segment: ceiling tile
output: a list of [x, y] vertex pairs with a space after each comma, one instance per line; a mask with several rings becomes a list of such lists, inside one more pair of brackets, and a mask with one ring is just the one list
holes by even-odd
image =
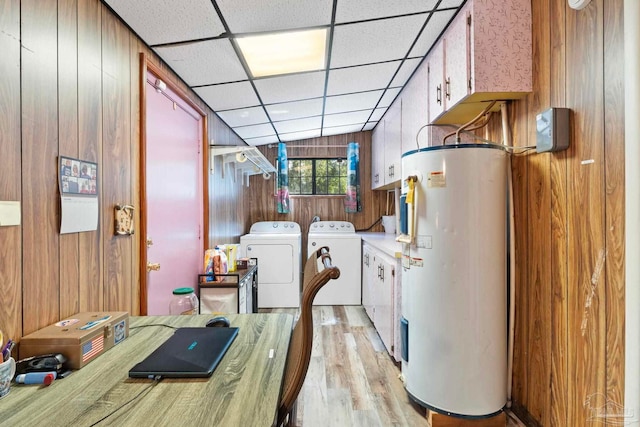
[[405, 58], [424, 23], [428, 15], [422, 14], [390, 19], [371, 21], [361, 23], [336, 26], [334, 32], [333, 45], [331, 53], [331, 68], [334, 68], [400, 59]]
[[321, 136], [321, 129], [313, 129], [305, 131], [301, 132], [285, 133], [279, 135], [281, 141], [294, 141], [319, 137]]
[[176, 46], [158, 48], [154, 49], [171, 67], [175, 71], [191, 86], [221, 83], [247, 80], [247, 75], [232, 46], [228, 39], [219, 39]]
[[[279, 0], [271, 3], [261, 0], [181, 0], [177, 8], [175, 0], [104, 0], [152, 49], [184, 81], [248, 144], [255, 145], [309, 138], [374, 128], [389, 106], [396, 98], [465, 0]], [[233, 45], [234, 37], [251, 34], [280, 32], [310, 28], [328, 28], [331, 24], [333, 12], [337, 24], [333, 31], [329, 71], [316, 71], [253, 79], [249, 77]]]
[[253, 80], [263, 102], [267, 104], [292, 101], [311, 98], [322, 97], [324, 93], [325, 71], [305, 73], [259, 79]]
[[382, 97], [379, 104], [378, 103], [378, 107], [387, 107], [391, 105], [391, 104], [397, 96], [401, 89], [401, 88], [397, 87], [399, 88], [392, 88], [388, 89]]
[[324, 127], [322, 133], [323, 136], [335, 135], [349, 133], [360, 132], [363, 126], [363, 122], [359, 124], [356, 124], [343, 126], [331, 127]]
[[232, 129], [242, 138], [252, 138], [266, 136], [274, 135], [274, 130], [271, 124], [260, 124], [256, 125], [236, 127]]
[[371, 114], [372, 110], [365, 110], [361, 111], [358, 111], [346, 113], [335, 114], [325, 115], [323, 124], [325, 128], [330, 127], [340, 126], [354, 124], [361, 124], [366, 122]]
[[176, 0], [106, 0], [106, 2], [147, 44], [151, 45], [219, 36], [225, 30], [210, 0], [181, 0], [180, 7], [176, 7]]
[[376, 108], [369, 119], [371, 121], [376, 121], [380, 120], [386, 111], [387, 109], [387, 107], [382, 107], [384, 108]]
[[456, 8], [461, 6], [466, 0], [442, 0], [442, 2], [438, 5], [438, 9], [451, 8]]
[[298, 118], [322, 115], [323, 105], [323, 99], [318, 98], [300, 101], [267, 105], [266, 108], [269, 115], [273, 121], [289, 120]]
[[254, 107], [250, 108], [222, 111], [218, 113], [221, 119], [225, 121], [230, 127], [243, 126], [264, 123], [268, 123], [268, 118], [262, 107]]
[[320, 115], [315, 117], [311, 117], [299, 119], [283, 121], [274, 123], [274, 126], [279, 134], [303, 131], [309, 129], [313, 129], [320, 128], [322, 124], [322, 118]]
[[256, 106], [259, 105], [259, 101], [250, 83], [248, 82], [240, 82], [238, 83], [233, 83], [209, 86], [194, 88], [194, 91], [215, 111]]
[[263, 145], [271, 143], [276, 143], [280, 141], [276, 135], [272, 135], [270, 136], [261, 137], [253, 138], [248, 138], [244, 141], [248, 143], [247, 144], [255, 146], [259, 145]]
[[384, 92], [383, 90], [378, 90], [374, 91], [352, 94], [326, 97], [325, 114], [345, 112], [368, 109], [374, 108], [380, 99]]
[[424, 56], [431, 48], [451, 19], [455, 14], [457, 10], [449, 10], [445, 11], [434, 12], [432, 16], [417, 42], [412, 49], [409, 56], [412, 57]]
[[397, 69], [400, 65], [401, 61], [393, 61], [384, 63], [354, 67], [330, 70], [328, 82], [327, 95], [334, 95], [366, 91], [386, 88]]
[[332, 0], [280, 0], [276, 2], [260, 0], [216, 0], [231, 32], [236, 33], [261, 32], [327, 25], [331, 24]]
[[422, 60], [422, 58], [412, 58], [404, 61], [398, 72], [391, 82], [391, 87], [397, 87], [402, 86], [406, 83]]
[[400, 1], [378, 0], [343, 0], [337, 2], [336, 23], [359, 21], [360, 20], [380, 18], [382, 17], [429, 11], [435, 8], [437, 0], [406, 0]]

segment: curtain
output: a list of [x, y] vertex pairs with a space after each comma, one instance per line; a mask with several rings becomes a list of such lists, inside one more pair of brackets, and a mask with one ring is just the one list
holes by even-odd
[[345, 212], [350, 213], [362, 212], [360, 189], [359, 162], [359, 144], [355, 142], [349, 142], [347, 146], [347, 182], [345, 200], [344, 199]]
[[277, 170], [278, 181], [277, 196], [277, 213], [290, 213], [290, 208], [288, 186], [288, 164], [286, 148], [286, 143], [278, 143]]

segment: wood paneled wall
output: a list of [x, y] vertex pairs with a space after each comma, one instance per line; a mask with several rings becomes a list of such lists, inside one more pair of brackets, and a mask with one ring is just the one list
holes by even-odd
[[[113, 237], [113, 204], [127, 201], [139, 207], [139, 52], [145, 52], [163, 69], [163, 64], [97, 0], [0, 0], [0, 200], [19, 200], [22, 204], [22, 226], [0, 227], [0, 281], [2, 292], [0, 328], [15, 338], [81, 310], [125, 310], [138, 313], [138, 254], [142, 236]], [[513, 156], [516, 215], [516, 334], [513, 385], [514, 410], [533, 425], [554, 426], [602, 425], [605, 421], [589, 410], [610, 403], [624, 406], [624, 117], [622, 0], [594, 0], [582, 11], [569, 9], [565, 0], [533, 0], [534, 93], [510, 106], [511, 122], [516, 146], [535, 145], [535, 115], [550, 106], [572, 108], [571, 149], [560, 153]], [[345, 214], [341, 197], [293, 197], [291, 214], [276, 214], [273, 181], [251, 176], [249, 187], [219, 175], [219, 167], [209, 180], [209, 243], [236, 242], [254, 221], [291, 220], [300, 223], [304, 237], [314, 214], [325, 220], [348, 220], [359, 229], [370, 227], [385, 211], [386, 192], [370, 191], [370, 132], [292, 142], [288, 156], [334, 154], [293, 145], [344, 145], [349, 141], [360, 142], [363, 213]], [[97, 232], [59, 235], [60, 212], [56, 170], [58, 154], [99, 162], [100, 225]], [[240, 144], [240, 140], [192, 94], [194, 101], [208, 112], [209, 136], [218, 144]], [[260, 147], [271, 162], [276, 158], [276, 147]], [[174, 76], [174, 82], [186, 90], [185, 84]]]
[[[346, 213], [344, 209], [344, 196], [290, 196], [290, 214], [277, 214], [277, 202], [274, 194], [275, 186], [275, 173], [269, 180], [265, 180], [259, 175], [250, 177], [250, 185], [244, 195], [245, 227], [247, 231], [253, 223], [260, 221], [293, 221], [300, 225], [302, 233], [302, 256], [306, 260], [307, 234], [312, 218], [317, 215], [323, 220], [336, 220], [352, 222], [357, 230], [367, 229], [385, 214], [386, 191], [371, 191], [371, 131], [302, 140], [287, 143], [287, 155], [289, 159], [309, 157], [346, 157], [346, 146], [348, 142], [359, 142], [362, 213]], [[277, 157], [277, 143], [258, 148], [273, 165]], [[383, 231], [379, 222], [371, 231]]]
[[[513, 156], [516, 216], [516, 331], [513, 382], [514, 410], [532, 425], [553, 426], [603, 425], [608, 419], [592, 410], [624, 404], [624, 166], [623, 9], [621, 0], [594, 0], [582, 11], [570, 9], [565, 0], [532, 0], [534, 92], [524, 100], [513, 103], [511, 112], [515, 145], [535, 146], [535, 115], [551, 106], [571, 108], [571, 147], [564, 152]], [[606, 417], [614, 418], [610, 410]]]
[[[143, 52], [171, 76], [170, 80], [186, 92], [208, 115], [208, 134], [219, 144], [245, 144], [214, 114], [106, 7], [97, 0], [0, 0], [0, 153], [0, 199], [21, 201], [22, 225], [0, 228], [0, 281], [2, 292], [0, 308], [0, 328], [9, 336], [17, 338], [79, 311], [121, 310], [139, 314], [139, 257], [141, 234], [115, 237], [113, 233], [113, 213], [115, 204], [126, 203], [139, 207], [140, 164], [139, 55]], [[61, 235], [57, 163], [59, 154], [98, 162], [100, 218], [97, 231]], [[209, 189], [209, 242], [237, 238], [243, 231], [244, 223], [238, 216], [244, 189], [240, 182], [221, 181], [210, 174]], [[135, 221], [139, 224], [141, 212], [137, 209]]]

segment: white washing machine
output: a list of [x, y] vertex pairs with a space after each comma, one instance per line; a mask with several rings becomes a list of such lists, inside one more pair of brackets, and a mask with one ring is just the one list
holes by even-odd
[[251, 227], [249, 233], [240, 237], [241, 252], [244, 257], [258, 258], [258, 295], [257, 299], [259, 308], [299, 307], [301, 285], [301, 229], [297, 223], [286, 221], [266, 221], [254, 223]]
[[340, 269], [340, 275], [338, 279], [329, 281], [318, 293], [314, 301], [314, 305], [361, 305], [361, 237], [356, 234], [354, 225], [345, 221], [319, 221], [311, 224], [308, 236], [308, 256], [322, 246], [329, 246], [332, 264]]

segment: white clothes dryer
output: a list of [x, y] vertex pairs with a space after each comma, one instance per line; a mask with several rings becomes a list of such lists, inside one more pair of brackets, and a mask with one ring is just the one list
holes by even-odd
[[333, 265], [340, 269], [340, 277], [327, 283], [318, 293], [314, 300], [314, 305], [361, 305], [361, 237], [356, 234], [354, 224], [344, 221], [319, 221], [311, 224], [308, 236], [308, 255], [322, 246], [329, 247], [331, 257]]
[[300, 301], [301, 279], [301, 230], [298, 223], [287, 221], [265, 221], [255, 223], [251, 226], [249, 234], [241, 236], [240, 240], [241, 252], [243, 256], [258, 259], [258, 308], [268, 308], [299, 307]]

